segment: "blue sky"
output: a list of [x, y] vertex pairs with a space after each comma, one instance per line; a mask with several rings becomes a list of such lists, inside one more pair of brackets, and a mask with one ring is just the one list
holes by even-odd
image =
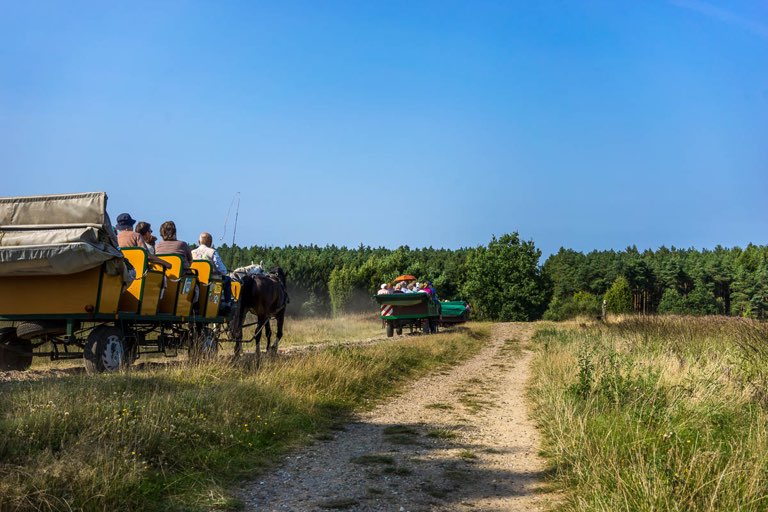
[[[485, 244], [493, 236], [516, 230], [548, 254], [563, 246], [580, 250], [669, 246], [706, 248], [765, 242], [768, 229], [768, 2], [665, 1], [416, 1], [347, 2], [319, 1], [0, 2], [0, 196], [106, 190], [112, 217], [125, 211], [158, 227], [163, 220], [175, 219], [182, 237], [192, 242], [203, 228], [219, 240], [234, 193], [241, 192], [237, 244], [315, 244], [458, 247]], [[231, 242], [234, 215], [232, 211], [224, 241]]]

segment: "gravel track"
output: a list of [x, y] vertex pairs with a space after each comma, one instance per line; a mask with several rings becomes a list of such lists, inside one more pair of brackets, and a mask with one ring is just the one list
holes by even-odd
[[471, 510], [494, 511], [547, 510], [557, 502], [557, 494], [547, 492], [544, 461], [538, 456], [539, 435], [528, 415], [524, 397], [532, 353], [526, 348], [533, 329], [532, 324], [496, 324], [492, 331], [492, 341], [476, 356], [461, 365], [415, 382], [398, 397], [365, 414], [310, 446], [295, 452], [259, 480], [245, 485], [239, 493], [247, 511], [311, 511], [334, 510], [376, 511], [456, 511]]

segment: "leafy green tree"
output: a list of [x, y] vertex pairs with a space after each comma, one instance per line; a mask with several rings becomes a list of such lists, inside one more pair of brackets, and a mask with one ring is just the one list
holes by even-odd
[[533, 241], [521, 241], [517, 232], [501, 236], [498, 240], [495, 235], [487, 247], [478, 247], [468, 255], [466, 281], [463, 288], [465, 294], [472, 304], [473, 310], [480, 318], [505, 321], [529, 321], [540, 317], [545, 306], [546, 292], [538, 263], [542, 252], [535, 248]]
[[342, 269], [334, 268], [331, 272], [328, 284], [332, 312], [335, 316], [343, 314], [346, 310], [352, 298], [354, 285], [354, 271], [345, 265]]
[[606, 302], [606, 308], [608, 312], [616, 314], [622, 314], [632, 312], [632, 293], [627, 279], [622, 276], [618, 276], [614, 281], [610, 288], [605, 294], [604, 299]]

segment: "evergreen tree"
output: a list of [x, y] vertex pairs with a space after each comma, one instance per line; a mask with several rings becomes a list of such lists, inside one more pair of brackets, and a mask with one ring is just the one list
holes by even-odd
[[658, 313], [665, 314], [684, 314], [686, 311], [686, 304], [683, 296], [673, 286], [665, 290], [658, 307]]

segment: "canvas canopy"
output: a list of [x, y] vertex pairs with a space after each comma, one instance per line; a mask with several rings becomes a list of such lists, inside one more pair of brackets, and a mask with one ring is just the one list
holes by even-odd
[[90, 269], [106, 263], [107, 272], [114, 275], [125, 274], [126, 268], [106, 210], [107, 195], [103, 192], [73, 194], [0, 198], [0, 276], [51, 275], [70, 274]]

